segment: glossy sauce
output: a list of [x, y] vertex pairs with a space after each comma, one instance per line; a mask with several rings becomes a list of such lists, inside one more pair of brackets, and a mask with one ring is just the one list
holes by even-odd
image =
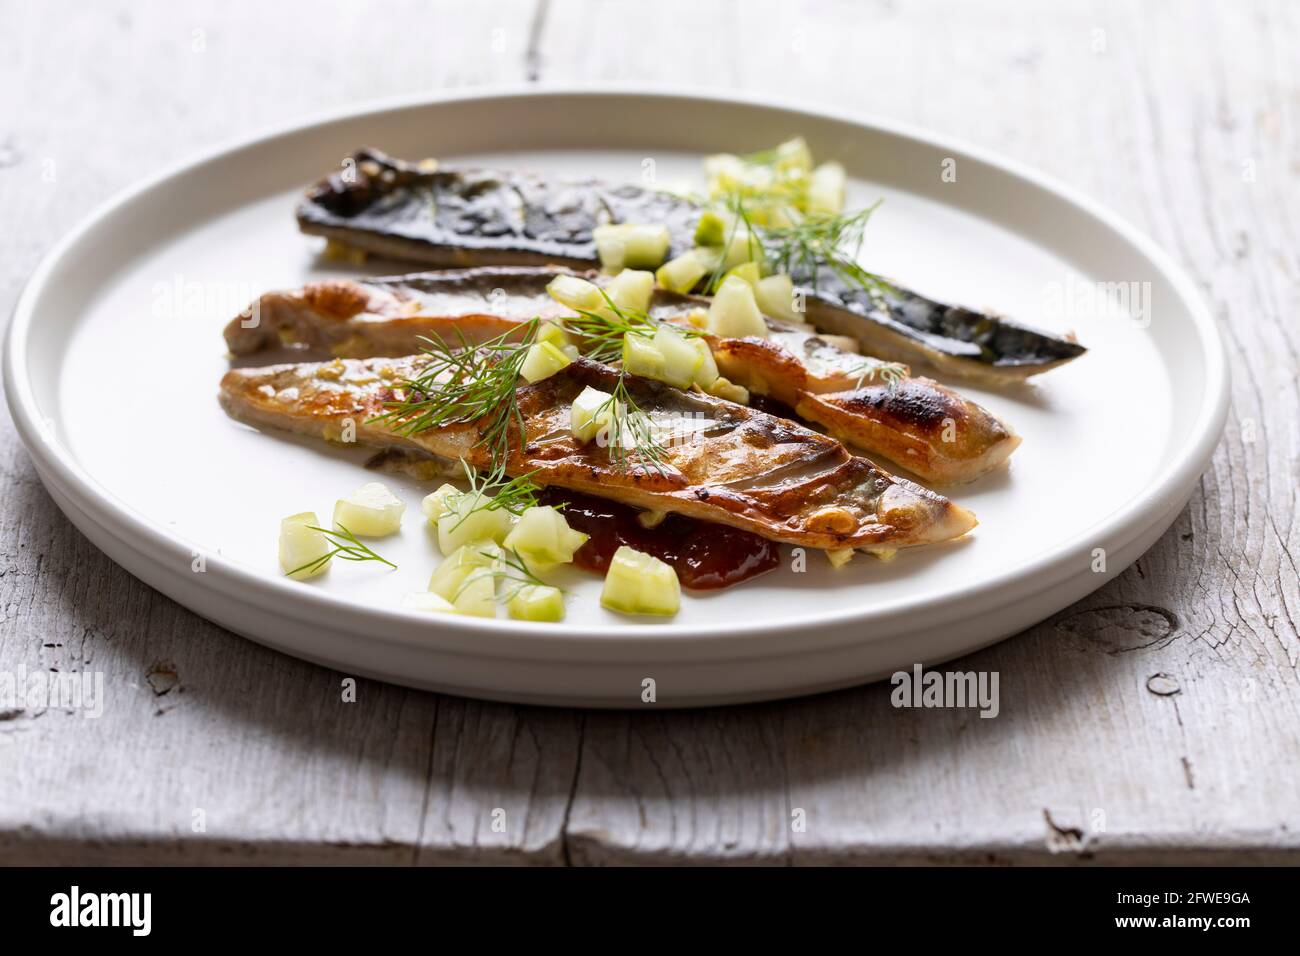
[[606, 572], [617, 548], [626, 545], [659, 558], [674, 568], [683, 587], [694, 590], [713, 590], [729, 587], [772, 570], [780, 563], [780, 550], [778, 545], [752, 533], [671, 513], [655, 528], [645, 529], [637, 520], [638, 509], [564, 489], [547, 489], [541, 497], [545, 504], [567, 503], [563, 513], [569, 526], [591, 536], [575, 555], [574, 564], [602, 575]]

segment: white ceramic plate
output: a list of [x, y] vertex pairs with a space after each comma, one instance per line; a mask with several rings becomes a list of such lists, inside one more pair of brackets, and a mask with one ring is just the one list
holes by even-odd
[[[1225, 420], [1227, 389], [1224, 353], [1212, 321], [1187, 279], [1147, 240], [1082, 197], [978, 150], [885, 123], [750, 101], [667, 94], [536, 91], [444, 98], [355, 112], [275, 133], [186, 164], [117, 198], [67, 236], [38, 268], [17, 305], [5, 357], [6, 391], [15, 421], [53, 498], [85, 535], [132, 573], [203, 615], [263, 644], [349, 672], [458, 694], [553, 704], [639, 707], [644, 679], [652, 678], [660, 705], [676, 706], [775, 698], [860, 683], [918, 663], [946, 660], [1016, 632], [1081, 598], [1136, 559], [1172, 522], [1208, 461]], [[409, 502], [404, 533], [376, 545], [400, 570], [340, 563], [308, 585], [282, 579], [275, 560], [279, 518], [308, 509], [327, 519], [336, 498], [374, 477], [357, 467], [367, 454], [257, 432], [226, 419], [214, 398], [226, 360], [223, 324], [259, 292], [347, 270], [318, 261], [319, 243], [297, 233], [292, 209], [299, 192], [364, 144], [404, 157], [434, 156], [638, 182], [650, 166], [660, 183], [699, 176], [701, 154], [758, 149], [795, 133], [807, 136], [816, 156], [842, 160], [852, 177], [850, 204], [886, 199], [869, 226], [864, 257], [870, 267], [936, 297], [1000, 311], [1057, 332], [1075, 330], [1089, 352], [1015, 392], [959, 387], [1013, 424], [1025, 439], [1009, 470], [949, 492], [982, 520], [968, 541], [901, 554], [890, 564], [862, 556], [838, 572], [813, 553], [803, 574], [788, 568], [724, 593], [688, 597], [674, 621], [651, 623], [619, 617], [598, 607], [599, 580], [574, 574], [567, 622], [558, 626], [420, 615], [399, 608], [402, 593], [422, 589], [440, 556], [419, 519], [420, 485], [386, 478]]]

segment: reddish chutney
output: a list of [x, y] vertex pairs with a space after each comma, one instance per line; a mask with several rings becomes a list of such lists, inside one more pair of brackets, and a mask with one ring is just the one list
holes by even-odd
[[710, 590], [728, 587], [774, 569], [780, 562], [779, 546], [755, 534], [721, 525], [672, 514], [654, 528], [644, 528], [637, 520], [638, 509], [575, 492], [552, 488], [541, 495], [543, 504], [567, 503], [563, 513], [568, 524], [574, 529], [588, 534], [591, 538], [575, 553], [574, 564], [604, 575], [618, 546], [625, 545], [658, 558], [674, 568], [683, 587], [694, 590]]

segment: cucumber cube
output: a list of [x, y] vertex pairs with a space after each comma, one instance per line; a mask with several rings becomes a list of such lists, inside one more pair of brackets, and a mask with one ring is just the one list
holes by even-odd
[[719, 372], [713, 355], [706, 341], [698, 336], [687, 339], [688, 344], [699, 354], [700, 363], [695, 372], [694, 383], [707, 392], [719, 378]]
[[345, 528], [359, 536], [381, 537], [395, 533], [400, 530], [401, 519], [405, 509], [405, 503], [398, 498], [382, 483], [372, 482], [363, 486], [351, 495], [336, 502], [333, 519], [335, 528]]
[[717, 257], [712, 250], [695, 249], [677, 256], [658, 269], [656, 273], [656, 280], [660, 286], [670, 291], [678, 293], [689, 293], [712, 269], [711, 260]]
[[547, 287], [547, 291], [553, 299], [569, 308], [582, 312], [595, 312], [606, 305], [600, 289], [594, 284], [577, 276], [561, 275], [551, 280]]
[[526, 585], [519, 588], [507, 603], [508, 614], [512, 619], [543, 622], [557, 622], [563, 620], [565, 611], [563, 595], [560, 589], [548, 586]]
[[[612, 394], [588, 387], [574, 399], [571, 408], [571, 429], [574, 436], [578, 441], [586, 443], [595, 438], [598, 432], [609, 424], [613, 417]], [[625, 336], [625, 349], [627, 341], [638, 336]]]
[[655, 340], [636, 334], [626, 334], [623, 340], [622, 356], [624, 369], [629, 373], [655, 379], [661, 380], [666, 371], [667, 359], [657, 347]]
[[447, 514], [452, 512], [455, 500], [463, 493], [453, 485], [446, 483], [422, 499], [421, 509], [425, 516], [436, 525], [438, 519]]
[[434, 570], [429, 583], [428, 591], [450, 602], [454, 603], [463, 586], [472, 575], [492, 579], [493, 566], [502, 553], [498, 545], [490, 541], [476, 541], [456, 549]]
[[787, 321], [795, 322], [800, 320], [794, 308], [794, 287], [790, 276], [783, 274], [777, 274], [760, 279], [755, 286], [755, 294], [756, 302], [763, 314]]
[[714, 335], [723, 338], [766, 337], [768, 330], [756, 303], [753, 290], [749, 284], [735, 276], [725, 280], [715, 295], [709, 311], [708, 331]]
[[664, 364], [660, 374], [650, 376], [678, 388], [687, 389], [693, 382], [702, 362], [702, 355], [685, 336], [665, 326], [661, 326], [656, 332], [653, 341], [653, 348], [662, 356]]
[[611, 273], [617, 273], [626, 268], [639, 269], [656, 267], [663, 263], [667, 253], [670, 241], [668, 229], [663, 225], [623, 223], [598, 226], [592, 232], [602, 266]]
[[808, 212], [815, 214], [837, 215], [844, 208], [845, 196], [846, 174], [843, 166], [836, 162], [828, 162], [820, 165], [813, 170], [809, 179], [808, 192]]
[[439, 546], [444, 555], [449, 555], [458, 548], [468, 543], [478, 541], [490, 541], [500, 543], [509, 532], [513, 523], [512, 515], [504, 509], [487, 510], [483, 508], [486, 499], [484, 495], [465, 493], [453, 500], [452, 510], [437, 520]]
[[570, 364], [573, 360], [557, 346], [549, 342], [537, 342], [530, 346], [520, 369], [520, 374], [528, 383], [532, 384], [550, 377]]
[[680, 609], [680, 585], [675, 571], [671, 566], [652, 556], [635, 550], [627, 546], [621, 546], [614, 554], [602, 589], [601, 604], [608, 609], [631, 614], [673, 615]]
[[588, 535], [570, 528], [560, 512], [550, 506], [533, 506], [524, 511], [514, 528], [504, 541], [504, 547], [518, 553], [525, 561], [551, 564], [572, 562], [574, 553], [588, 540]]
[[619, 309], [645, 312], [649, 309], [655, 281], [654, 273], [633, 269], [625, 269], [607, 283], [605, 290], [611, 300]]
[[732, 268], [725, 274], [724, 279], [733, 276], [742, 280], [755, 289], [762, 277], [762, 273], [759, 264], [751, 261], [742, 263]]
[[[332, 559], [321, 561], [324, 556], [333, 550], [333, 546], [323, 533], [312, 528], [320, 526], [316, 514], [312, 512], [303, 512], [282, 519], [279, 540], [279, 560], [283, 573], [296, 580], [305, 580], [323, 573], [327, 570]], [[306, 567], [319, 561], [319, 566]]]
[[722, 246], [730, 229], [727, 221], [718, 213], [711, 211], [705, 211], [698, 222], [694, 236], [695, 243], [699, 246]]

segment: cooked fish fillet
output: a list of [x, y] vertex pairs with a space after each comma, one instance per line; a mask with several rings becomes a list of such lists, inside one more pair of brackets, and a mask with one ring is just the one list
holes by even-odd
[[[903, 379], [896, 388], [884, 385], [885, 363], [834, 346], [821, 337], [790, 324], [768, 318], [769, 337], [736, 339], [706, 337], [722, 375], [758, 394], [773, 397], [841, 439], [898, 464], [931, 483], [971, 481], [1003, 463], [1021, 441], [1005, 423], [976, 404], [928, 379]], [[309, 284], [299, 290], [268, 293], [226, 327], [226, 342], [232, 353], [243, 356], [280, 344], [299, 345], [347, 358], [408, 355], [419, 349], [421, 335], [477, 344], [506, 333], [533, 316], [556, 318], [572, 313], [546, 294], [546, 283], [565, 270], [530, 267], [482, 267], [358, 281], [336, 280]], [[648, 312], [654, 320], [688, 324], [688, 314], [709, 304], [707, 299], [656, 289]], [[582, 277], [602, 282], [600, 275], [589, 272]]]
[[[346, 175], [336, 173], [312, 187], [297, 208], [300, 230], [384, 256], [437, 267], [509, 264], [591, 267], [598, 261], [592, 230], [602, 223], [661, 223], [669, 229], [670, 257], [691, 248], [701, 209], [686, 199], [641, 186], [564, 180], [523, 172], [447, 166], [434, 161], [406, 162], [369, 149], [354, 154]], [[835, 270], [823, 264], [791, 276], [807, 293], [808, 318], [819, 329], [856, 338], [870, 355], [909, 363], [926, 362], [949, 374], [995, 383], [1016, 382], [1070, 361], [1086, 351], [1078, 342], [1018, 324], [998, 315], [938, 302], [883, 279], [870, 290], [846, 282]]]
[[[616, 468], [599, 443], [580, 444], [571, 434], [571, 402], [587, 386], [612, 393], [619, 373], [582, 358], [546, 380], [519, 388], [518, 403], [527, 436], [521, 447], [516, 433], [506, 469], [512, 475], [530, 473], [539, 484], [586, 492], [645, 509], [682, 514], [751, 531], [775, 541], [831, 550], [849, 548], [883, 551], [953, 539], [975, 527], [974, 516], [941, 496], [888, 473], [849, 453], [839, 442], [788, 421], [704, 395], [683, 392], [654, 381], [627, 376], [628, 392], [659, 428], [673, 429], [679, 440], [665, 441], [662, 471], [644, 467]], [[229, 415], [247, 422], [337, 440], [351, 421], [357, 442], [374, 447], [408, 449], [448, 458], [462, 458], [475, 467], [489, 467], [491, 455], [481, 442], [485, 421], [461, 423], [406, 436], [395, 424], [375, 421], [405, 382], [416, 377], [429, 360], [421, 355], [230, 370], [222, 379], [220, 399]]]

